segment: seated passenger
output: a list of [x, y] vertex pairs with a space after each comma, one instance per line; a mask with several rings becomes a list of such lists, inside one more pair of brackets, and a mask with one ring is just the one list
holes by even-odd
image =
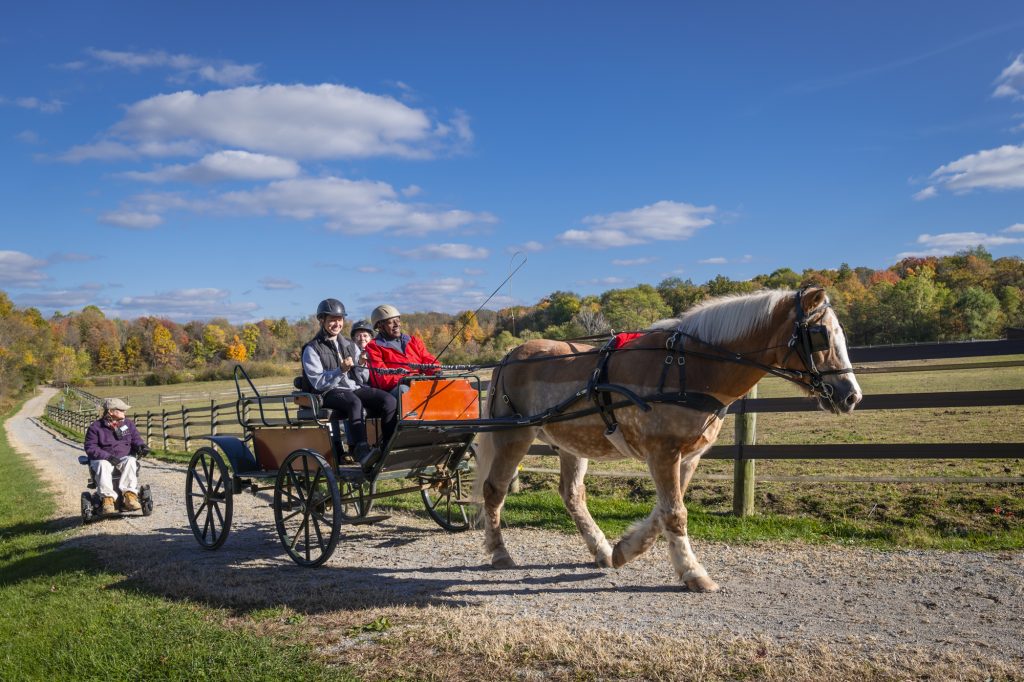
[[400, 312], [392, 305], [381, 305], [374, 309], [371, 315], [371, 322], [377, 335], [366, 347], [365, 351], [368, 357], [367, 365], [371, 369], [370, 383], [375, 387], [388, 391], [395, 397], [408, 389], [408, 384], [401, 384], [401, 374], [386, 374], [371, 371], [375, 368], [400, 369], [407, 370], [409, 374], [434, 374], [436, 369], [419, 367], [415, 365], [437, 365], [437, 360], [426, 348], [422, 340], [414, 336], [401, 333]]
[[117, 493], [113, 486], [113, 472], [115, 468], [120, 472], [119, 488], [122, 495], [122, 510], [135, 511], [142, 509], [138, 497], [138, 463], [135, 454], [145, 455], [149, 450], [132, 420], [126, 418], [126, 412], [131, 407], [119, 398], [109, 398], [103, 401], [103, 414], [88, 427], [84, 441], [84, 448], [102, 501], [101, 514], [115, 514], [115, 501]]
[[321, 395], [323, 406], [337, 411], [347, 423], [347, 429], [354, 443], [353, 456], [365, 471], [370, 471], [382, 455], [381, 450], [369, 447], [363, 412], [382, 419], [384, 444], [389, 439], [396, 426], [397, 401], [391, 394], [362, 383], [354, 371], [360, 356], [360, 349], [342, 334], [346, 312], [344, 306], [338, 299], [329, 298], [320, 302], [316, 313], [321, 331], [303, 347], [302, 356], [303, 374], [312, 391]]
[[354, 369], [362, 384], [369, 384], [369, 370], [366, 365], [367, 361], [367, 356], [365, 352], [366, 345], [373, 339], [373, 331], [368, 321], [364, 320], [358, 320], [351, 328], [350, 335], [352, 340], [360, 351], [356, 367]]

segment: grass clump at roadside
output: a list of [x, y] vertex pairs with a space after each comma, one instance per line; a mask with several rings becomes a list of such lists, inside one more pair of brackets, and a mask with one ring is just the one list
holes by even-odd
[[42, 679], [108, 680], [141, 679], [351, 680], [355, 678], [340, 669], [320, 664], [309, 645], [282, 645], [274, 639], [223, 627], [227, 613], [190, 602], [175, 602], [146, 593], [124, 576], [102, 571], [89, 551], [61, 547], [71, 532], [54, 528], [55, 501], [30, 464], [9, 446], [4, 428], [0, 428], [0, 474], [7, 492], [0, 499], [0, 680]]

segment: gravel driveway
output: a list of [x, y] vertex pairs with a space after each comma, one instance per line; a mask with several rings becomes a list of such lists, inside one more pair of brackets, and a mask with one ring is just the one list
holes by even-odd
[[[723, 591], [712, 595], [692, 594], [676, 585], [663, 541], [646, 555], [618, 571], [595, 568], [579, 537], [538, 530], [508, 529], [505, 542], [521, 567], [501, 572], [485, 566], [479, 531], [448, 535], [431, 523], [399, 514], [375, 526], [348, 527], [332, 559], [318, 570], [298, 568], [284, 555], [274, 530], [268, 496], [236, 495], [233, 528], [225, 545], [215, 553], [201, 550], [190, 533], [183, 505], [185, 467], [146, 460], [141, 476], [153, 488], [155, 514], [89, 524], [73, 541], [94, 549], [111, 567], [137, 577], [159, 592], [187, 596], [226, 606], [281, 605], [311, 613], [378, 607], [435, 605], [472, 610], [484, 609], [498, 618], [558, 621], [570, 629], [602, 628], [639, 634], [770, 637], [778, 641], [851, 641], [938, 651], [966, 647], [1015, 664], [1024, 662], [1024, 555], [1020, 552], [983, 552], [881, 551], [788, 543], [734, 546], [697, 540], [694, 548]], [[80, 447], [45, 429], [36, 419], [53, 391], [44, 390], [7, 423], [8, 436], [19, 450], [30, 455], [58, 491], [66, 523], [75, 525], [88, 471], [76, 462]]]

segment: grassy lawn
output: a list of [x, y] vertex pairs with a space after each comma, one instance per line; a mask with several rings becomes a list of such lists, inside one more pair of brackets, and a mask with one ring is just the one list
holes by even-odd
[[343, 670], [319, 665], [311, 648], [295, 644], [283, 645], [274, 639], [222, 626], [229, 613], [192, 603], [171, 601], [146, 593], [123, 576], [100, 571], [90, 553], [61, 546], [73, 531], [59, 531], [50, 523], [56, 507], [31, 466], [8, 445], [4, 430], [0, 427], [0, 473], [7, 491], [0, 499], [0, 680], [120, 680], [133, 679], [222, 680], [356, 680]]

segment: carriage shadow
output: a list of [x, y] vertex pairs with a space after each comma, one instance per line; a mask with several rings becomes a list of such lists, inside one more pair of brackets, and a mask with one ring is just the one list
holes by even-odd
[[[387, 528], [387, 534], [355, 527], [347, 528], [331, 560], [318, 568], [299, 567], [286, 556], [274, 529], [256, 525], [234, 527], [224, 545], [216, 551], [200, 549], [188, 528], [163, 528], [147, 534], [110, 534], [78, 538], [73, 543], [101, 556], [103, 567], [127, 576], [111, 587], [155, 594], [176, 600], [196, 601], [241, 612], [272, 607], [285, 607], [308, 614], [376, 608], [441, 606], [449, 608], [475, 607], [495, 598], [560, 593], [579, 595], [611, 591], [631, 593], [679, 593], [682, 588], [675, 584], [651, 585], [613, 584], [608, 578], [617, 574], [596, 568], [592, 562], [531, 563], [509, 570], [495, 570], [488, 564], [475, 562], [481, 553], [475, 541], [465, 563], [423, 561], [432, 555], [430, 540], [438, 531], [400, 525]], [[394, 552], [419, 552], [415, 560], [397, 563]], [[354, 548], [352, 563], [346, 566], [346, 548]]]

